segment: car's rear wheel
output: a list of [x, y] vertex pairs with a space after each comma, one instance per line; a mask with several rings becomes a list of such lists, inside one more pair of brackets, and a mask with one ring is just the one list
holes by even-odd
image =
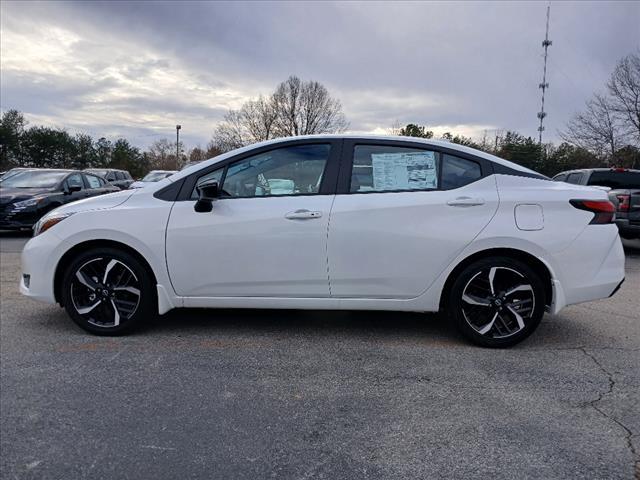
[[129, 331], [140, 323], [143, 319], [153, 316], [156, 310], [155, 294], [152, 278], [145, 266], [135, 257], [126, 252], [110, 248], [90, 249], [78, 256], [67, 268], [63, 278], [62, 294], [65, 308], [75, 323], [87, 331], [100, 335], [118, 335]]
[[455, 280], [450, 291], [448, 303], [448, 311], [459, 331], [476, 344], [489, 347], [506, 347], [514, 345], [528, 337], [538, 326], [544, 313], [545, 299], [545, 290], [540, 276], [522, 261], [504, 257], [493, 257], [476, 261], [462, 270]]

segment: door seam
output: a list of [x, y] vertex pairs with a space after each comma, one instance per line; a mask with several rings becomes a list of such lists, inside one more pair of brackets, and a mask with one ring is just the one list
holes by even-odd
[[332, 201], [329, 212], [327, 223], [327, 227], [325, 249], [325, 255], [327, 271], [328, 288], [329, 292], [329, 297], [332, 297], [331, 284], [330, 275], [329, 252], [329, 244], [330, 226], [333, 207], [336, 199], [337, 195], [334, 195]]

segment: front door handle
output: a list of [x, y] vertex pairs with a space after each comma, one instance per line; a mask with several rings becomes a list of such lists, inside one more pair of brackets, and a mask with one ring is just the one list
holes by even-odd
[[482, 205], [486, 202], [481, 198], [461, 197], [456, 198], [448, 201], [447, 205], [451, 206], [466, 207]]
[[284, 218], [292, 220], [299, 219], [310, 219], [319, 218], [322, 216], [322, 212], [318, 211], [310, 211], [305, 209], [295, 210], [297, 211], [288, 212]]

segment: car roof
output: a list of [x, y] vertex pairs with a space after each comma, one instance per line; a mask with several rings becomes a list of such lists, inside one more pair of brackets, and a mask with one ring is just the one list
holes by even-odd
[[219, 162], [236, 155], [244, 153], [260, 147], [268, 146], [272, 145], [276, 146], [281, 143], [296, 142], [303, 142], [307, 140], [316, 140], [320, 139], [333, 140], [340, 140], [383, 141], [408, 142], [430, 146], [434, 146], [469, 154], [502, 165], [511, 169], [537, 175], [541, 175], [539, 173], [515, 163], [482, 151], [447, 141], [427, 139], [417, 137], [370, 135], [340, 134], [323, 134], [319, 135], [309, 135], [290, 137], [284, 137], [256, 143], [227, 152], [189, 167], [185, 168], [169, 178], [172, 181], [179, 180], [200, 169]]
[[612, 167], [598, 167], [594, 168], [577, 169], [562, 171], [553, 176], [553, 177], [563, 174], [577, 173], [594, 172], [600, 172], [617, 171], [621, 173], [625, 172], [640, 173], [640, 170], [636, 169], [632, 169]]

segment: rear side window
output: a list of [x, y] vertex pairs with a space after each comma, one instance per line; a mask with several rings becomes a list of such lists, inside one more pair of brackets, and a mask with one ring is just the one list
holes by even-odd
[[92, 175], [89, 175], [85, 174], [85, 177], [89, 186], [89, 188], [99, 188], [103, 185], [103, 181], [96, 176]]
[[567, 183], [576, 184], [581, 184], [581, 182], [583, 174], [581, 172], [578, 172], [574, 173], [568, 174], [567, 179], [565, 180]]
[[640, 172], [620, 171], [594, 171], [588, 181], [588, 185], [609, 187], [613, 189], [633, 189], [640, 188]]
[[442, 189], [452, 189], [459, 188], [480, 179], [482, 176], [480, 165], [476, 162], [460, 158], [452, 155], [444, 154], [442, 164]]
[[371, 192], [427, 190], [433, 190], [438, 188], [438, 163], [435, 151], [410, 148], [387, 146], [359, 145], [354, 148], [354, 152], [350, 191], [354, 193]]

